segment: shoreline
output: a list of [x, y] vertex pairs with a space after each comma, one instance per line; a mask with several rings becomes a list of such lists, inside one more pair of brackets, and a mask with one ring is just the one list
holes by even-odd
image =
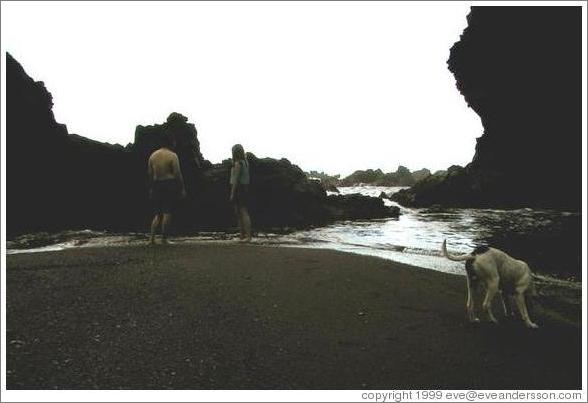
[[[396, 219], [385, 219], [341, 221], [318, 227], [294, 228], [257, 228], [257, 241], [266, 244], [284, 244], [303, 247], [324, 248], [381, 257], [406, 264], [463, 275], [463, 265], [443, 258], [440, 249], [443, 238], [447, 238], [449, 250], [458, 253], [468, 253], [476, 247], [482, 245], [494, 246], [528, 263], [535, 274], [544, 276], [548, 279], [570, 281], [570, 287], [581, 283], [583, 275], [579, 252], [581, 246], [578, 217], [528, 209], [514, 211], [453, 209], [409, 210]], [[65, 243], [48, 249], [105, 244], [135, 244], [148, 240], [147, 227], [142, 229], [109, 231], [78, 228], [74, 230], [32, 233], [10, 238], [7, 243], [9, 254], [23, 252], [15, 249], [41, 247], [45, 245]], [[206, 229], [191, 232], [173, 231], [173, 238], [182, 243], [230, 239], [238, 233], [238, 228]], [[360, 188], [361, 194], [368, 195], [378, 192], [371, 188]]]
[[[454, 266], [450, 271], [446, 268], [432, 267], [418, 264], [419, 258], [442, 258], [441, 254], [435, 255], [405, 254], [405, 259], [401, 253], [391, 257], [390, 253], [395, 251], [389, 249], [360, 244], [338, 244], [328, 241], [301, 241], [294, 239], [284, 239], [292, 233], [267, 232], [253, 238], [251, 245], [258, 247], [279, 247], [328, 250], [368, 257], [380, 258], [391, 262], [423, 269], [465, 277], [465, 271], [462, 263], [445, 262]], [[94, 234], [86, 239], [77, 240], [73, 239], [66, 242], [54, 243], [28, 248], [6, 248], [6, 255], [14, 255], [53, 252], [76, 249], [125, 247], [137, 247], [146, 246], [149, 234], [145, 232], [129, 232], [113, 233], [108, 236], [106, 231], [82, 230], [71, 232]], [[197, 246], [202, 245], [228, 245], [239, 244], [237, 229], [233, 232], [217, 231], [204, 231], [199, 235], [179, 235], [170, 237], [170, 244], [175, 245]], [[534, 277], [539, 281], [552, 283], [554, 285], [581, 289], [582, 280], [574, 277], [566, 278], [549, 273], [533, 272]]]
[[[581, 336], [580, 315], [565, 305], [549, 305], [542, 299], [531, 315], [542, 327], [536, 332], [525, 329], [519, 321], [504, 320], [496, 303], [494, 311], [501, 324], [468, 325], [464, 314], [465, 290], [464, 278], [381, 259], [328, 250], [233, 244], [213, 244], [71, 249], [59, 252], [7, 255], [7, 388], [12, 389], [365, 389], [421, 388], [474, 389], [572, 389], [581, 386]], [[521, 364], [529, 370], [520, 372]]]

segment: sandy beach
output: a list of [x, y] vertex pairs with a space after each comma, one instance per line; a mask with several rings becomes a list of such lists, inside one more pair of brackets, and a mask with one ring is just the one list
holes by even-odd
[[402, 389], [575, 389], [581, 387], [581, 342], [580, 309], [538, 300], [531, 313], [541, 328], [535, 331], [526, 329], [518, 320], [506, 320], [496, 303], [494, 312], [501, 323], [471, 325], [465, 321], [465, 278], [395, 263], [387, 260], [324, 250], [221, 243], [217, 244], [88, 248], [7, 256], [7, 389]]

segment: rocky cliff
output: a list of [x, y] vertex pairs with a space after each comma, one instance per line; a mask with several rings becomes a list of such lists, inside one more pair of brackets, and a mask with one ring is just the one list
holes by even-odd
[[[146, 171], [148, 156], [160, 145], [160, 138], [167, 129], [176, 137], [178, 155], [185, 180], [188, 196], [180, 205], [175, 220], [175, 228], [184, 231], [203, 229], [225, 229], [236, 225], [228, 198], [228, 184], [230, 161], [213, 165], [202, 156], [195, 126], [183, 115], [173, 112], [164, 123], [136, 127], [134, 143], [125, 147], [97, 142], [68, 132], [66, 126], [56, 122], [52, 110], [52, 97], [42, 82], [36, 82], [28, 76], [18, 62], [6, 54], [7, 108], [7, 232], [9, 236], [30, 231], [87, 228], [113, 230], [147, 230], [151, 218]], [[365, 197], [328, 198], [319, 182], [309, 180], [301, 169], [284, 159], [258, 158], [249, 153], [252, 180], [251, 187], [252, 205], [250, 211], [256, 228], [273, 227], [299, 227], [324, 224], [337, 219], [374, 218], [397, 215], [399, 211], [384, 206], [381, 200]]]
[[434, 204], [457, 206], [512, 206], [547, 207], [580, 210], [581, 197], [581, 7], [472, 7], [467, 26], [458, 42], [451, 48], [448, 67], [455, 77], [457, 87], [469, 106], [480, 116], [484, 131], [477, 141], [474, 159], [464, 168], [453, 167], [444, 177], [430, 177], [409, 190], [398, 193], [394, 198], [405, 205], [424, 206]]
[[129, 152], [120, 146], [99, 143], [73, 134], [69, 134], [65, 125], [56, 122], [52, 110], [52, 97], [42, 82], [35, 82], [8, 53], [6, 59], [6, 176], [7, 230], [9, 234], [38, 229], [92, 227], [108, 226], [114, 228], [125, 224], [136, 219], [134, 208], [139, 202], [140, 183], [133, 179], [132, 160]]

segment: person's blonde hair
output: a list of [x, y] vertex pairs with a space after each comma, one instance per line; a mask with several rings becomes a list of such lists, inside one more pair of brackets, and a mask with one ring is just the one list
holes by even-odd
[[232, 148], [232, 157], [234, 161], [242, 160], [246, 159], [244, 150], [242, 145], [240, 144], [235, 144]]

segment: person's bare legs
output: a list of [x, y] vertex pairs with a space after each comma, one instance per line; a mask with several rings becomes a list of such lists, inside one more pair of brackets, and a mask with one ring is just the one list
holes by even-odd
[[161, 218], [162, 218], [160, 214], [156, 214], [153, 219], [151, 225], [151, 231], [150, 244], [153, 245], [155, 244], [155, 235], [159, 226], [160, 226], [161, 222]]
[[237, 204], [236, 204], [232, 207], [234, 207], [234, 212], [238, 222], [239, 231], [240, 233], [239, 237], [241, 240], [245, 238], [245, 234], [243, 222], [241, 215], [240, 210]]
[[162, 228], [162, 241], [163, 245], [168, 243], [167, 236], [167, 231], [171, 222], [171, 214], [169, 213], [164, 213], [163, 215]]
[[239, 209], [239, 216], [240, 216], [242, 232], [244, 233], [244, 240], [248, 242], [251, 241], [251, 221], [247, 208], [244, 206], [240, 206]]

